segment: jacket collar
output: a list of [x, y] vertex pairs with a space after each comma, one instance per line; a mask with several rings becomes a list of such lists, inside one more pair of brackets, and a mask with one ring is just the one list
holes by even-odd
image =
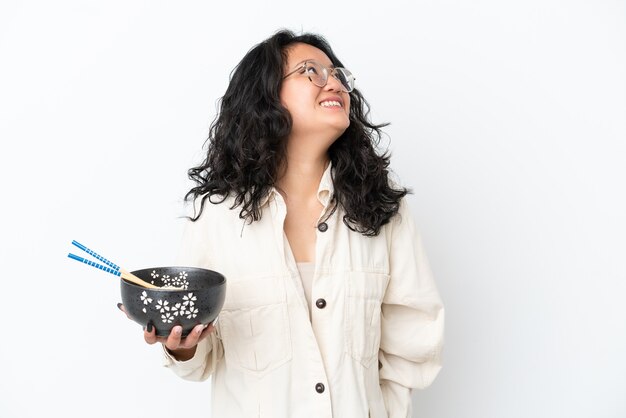
[[[318, 187], [317, 196], [319, 201], [326, 207], [327, 207], [331, 200], [333, 196], [334, 192], [334, 187], [332, 173], [332, 164], [330, 161], [323, 174]], [[260, 207], [263, 207], [278, 196], [280, 196], [278, 190], [274, 187], [272, 187], [266, 196], [262, 199], [260, 203]]]
[[320, 181], [317, 192], [318, 200], [326, 207], [328, 206], [334, 194], [334, 187], [332, 171], [332, 164], [333, 163], [329, 162], [328, 166], [324, 172]]

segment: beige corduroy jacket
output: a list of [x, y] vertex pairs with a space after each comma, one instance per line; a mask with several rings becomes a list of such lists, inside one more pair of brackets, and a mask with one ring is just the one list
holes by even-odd
[[239, 217], [239, 209], [231, 210], [232, 200], [217, 204], [206, 203], [201, 218], [186, 225], [178, 264], [207, 268], [221, 272], [227, 279], [226, 301], [218, 319], [216, 332], [200, 343], [193, 359], [179, 363], [165, 352], [165, 364], [183, 379], [200, 381], [212, 376], [211, 417], [229, 417], [306, 418], [411, 417], [411, 390], [430, 386], [440, 370], [444, 325], [444, 310], [417, 230], [406, 202], [402, 201], [399, 213], [374, 237], [366, 237], [347, 228], [342, 220], [343, 212], [339, 208], [326, 220], [333, 191], [330, 165], [321, 179], [317, 195], [324, 207], [317, 229], [316, 253], [311, 306], [307, 304], [296, 264], [283, 230], [286, 208], [281, 195], [274, 189], [264, 202], [261, 220], [246, 225]]

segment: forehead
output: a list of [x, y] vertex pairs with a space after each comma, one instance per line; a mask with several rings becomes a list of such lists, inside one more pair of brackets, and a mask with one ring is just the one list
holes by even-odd
[[297, 43], [288, 48], [288, 56], [287, 67], [290, 68], [295, 67], [297, 64], [306, 60], [314, 60], [326, 66], [331, 66], [332, 62], [324, 52], [317, 48], [308, 44], [302, 43]]

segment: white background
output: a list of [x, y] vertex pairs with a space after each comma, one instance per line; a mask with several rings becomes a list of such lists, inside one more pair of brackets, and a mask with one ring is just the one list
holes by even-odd
[[160, 349], [143, 343], [140, 326], [126, 319], [116, 308], [120, 292], [114, 277], [67, 259], [74, 238], [129, 269], [173, 264], [181, 230], [182, 197], [191, 185], [185, 171], [200, 160], [217, 99], [225, 92], [230, 71], [252, 46], [282, 27], [325, 34], [372, 106], [373, 120], [393, 123], [386, 130], [394, 171], [415, 192], [410, 199], [447, 311], [444, 369], [431, 387], [414, 395], [414, 418], [626, 417], [626, 197], [626, 6], [624, 1], [529, 0], [336, 2], [126, 1], [2, 1], [0, 8], [0, 101], [1, 261], [0, 414], [1, 418], [54, 416], [124, 417], [209, 416], [210, 382], [189, 384], [160, 366]]

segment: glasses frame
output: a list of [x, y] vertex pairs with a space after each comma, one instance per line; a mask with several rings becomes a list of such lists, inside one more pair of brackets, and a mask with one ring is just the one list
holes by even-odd
[[342, 70], [348, 72], [352, 78], [352, 82], [353, 86], [356, 79], [352, 73], [348, 70], [342, 67], [327, 67], [317, 61], [313, 60], [307, 60], [298, 65], [298, 67], [283, 77], [283, 80], [292, 75], [298, 72], [306, 69], [306, 65], [310, 63], [314, 63], [322, 68], [324, 72], [325, 80], [324, 84], [320, 86], [312, 80], [311, 76], [307, 75], [307, 78], [315, 85], [319, 87], [325, 87], [327, 85], [329, 76], [335, 77], [340, 83], [342, 87], [342, 91], [348, 93], [352, 92], [356, 88], [353, 87], [348, 91], [341, 81], [336, 75], [337, 70]]

